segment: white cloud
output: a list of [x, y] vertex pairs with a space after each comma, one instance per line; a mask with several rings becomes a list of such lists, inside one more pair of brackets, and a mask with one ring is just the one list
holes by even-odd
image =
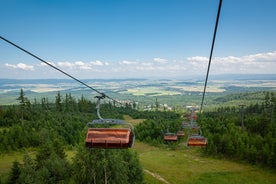
[[74, 63], [74, 67], [77, 68], [85, 70], [91, 70], [92, 68], [89, 63], [85, 63], [81, 61], [77, 61]]
[[62, 68], [67, 68], [75, 70], [81, 69], [82, 70], [90, 70], [92, 69], [92, 65], [91, 63], [87, 63], [80, 61], [73, 62], [69, 62], [65, 61], [67, 62], [58, 62], [57, 65]]
[[199, 56], [194, 56], [192, 57], [188, 57], [187, 59], [188, 61], [201, 62], [205, 62], [209, 60], [207, 57]]
[[134, 61], [129, 61], [125, 60], [118, 63], [121, 65], [134, 65], [138, 63]]
[[76, 61], [75, 64], [77, 66], [85, 66], [85, 63], [81, 61]]
[[276, 59], [276, 51], [273, 52], [263, 53], [262, 53], [251, 55], [246, 56], [242, 57], [243, 60], [248, 61], [257, 61], [255, 62], [261, 61], [259, 62], [266, 61], [275, 61]]
[[5, 66], [9, 68], [18, 69], [29, 71], [33, 71], [34, 70], [34, 66], [25, 64], [23, 63], [19, 63], [15, 65], [6, 63]]
[[[205, 75], [208, 64], [208, 57], [202, 56], [192, 56], [182, 60], [178, 60], [174, 59], [170, 60], [166, 60], [159, 58], [155, 58], [149, 61], [145, 60], [124, 60], [113, 62], [109, 62], [97, 60], [89, 62], [79, 61], [70, 62], [66, 61], [53, 63], [49, 62], [50, 64], [59, 68], [79, 78], [96, 78], [100, 77], [104, 78], [121, 77], [165, 77], [179, 76], [181, 77], [189, 75]], [[213, 57], [211, 65], [210, 74], [239, 73], [276, 74], [276, 51], [272, 51], [274, 52], [260, 53], [242, 56], [234, 56], [234, 55], [222, 57]], [[40, 63], [37, 65], [30, 65], [22, 63], [14, 64], [5, 63], [0, 69], [1, 74], [7, 73], [4, 68], [12, 68], [17, 75], [22, 74], [23, 77], [27, 75], [25, 71], [34, 71], [27, 74], [34, 75], [39, 78], [45, 76], [49, 77], [49, 72], [51, 72], [51, 77], [57, 76], [62, 78], [63, 74], [47, 68], [45, 63]]]
[[[274, 52], [261, 53], [237, 57], [237, 56], [215, 57], [212, 58], [211, 68], [210, 72], [215, 74], [230, 73], [276, 73], [275, 71], [276, 63], [276, 51], [272, 51]], [[187, 66], [190, 66], [195, 71], [202, 72], [206, 72], [206, 71], [208, 64], [208, 58], [203, 56], [194, 56], [192, 57], [188, 57], [187, 60], [188, 61]]]
[[261, 63], [273, 61], [276, 62], [276, 51], [273, 52], [261, 53], [250, 55], [243, 56], [239, 57], [232, 56], [222, 57], [218, 57], [214, 58], [214, 62], [219, 62], [236, 63], [246, 63], [263, 62]]
[[107, 64], [105, 63], [104, 63], [98, 60], [97, 60], [93, 62], [90, 62], [91, 65], [98, 66], [102, 66]]
[[[276, 51], [273, 52], [261, 53], [250, 55], [249, 55], [238, 57], [231, 56], [218, 58], [214, 58], [214, 67], [220, 68], [221, 71], [225, 71], [235, 73], [276, 73], [275, 71], [276, 63]], [[216, 70], [218, 73], [217, 69]]]
[[143, 66], [138, 66], [135, 68], [139, 71], [157, 71], [158, 69], [151, 66], [145, 66], [147, 67]]
[[144, 66], [153, 66], [154, 64], [150, 62], [141, 62], [143, 63], [139, 63], [139, 65]]
[[[79, 61], [71, 62], [65, 61], [61, 62], [57, 62], [57, 64], [50, 62], [49, 62], [51, 65], [59, 67], [61, 69], [79, 70], [93, 70], [97, 71], [94, 67], [108, 66], [109, 64], [108, 62], [104, 62], [97, 60], [95, 61], [87, 62]], [[41, 62], [40, 66], [45, 66], [48, 64], [42, 63]]]
[[153, 61], [160, 63], [166, 63], [166, 61], [168, 60], [164, 59], [157, 57], [158, 58], [153, 58]]
[[58, 62], [57, 65], [61, 67], [66, 67], [72, 69], [74, 65], [73, 63], [67, 62]]

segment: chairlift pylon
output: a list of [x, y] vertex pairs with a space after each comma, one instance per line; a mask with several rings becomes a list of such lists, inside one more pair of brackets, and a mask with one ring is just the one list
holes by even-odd
[[190, 113], [187, 113], [186, 116], [189, 121], [190, 122], [186, 122], [182, 123], [182, 127], [188, 129], [188, 133], [187, 144], [188, 147], [203, 147], [207, 146], [208, 143], [207, 138], [205, 138], [202, 134], [201, 128], [197, 123], [197, 122], [193, 120], [195, 120], [199, 117], [197, 116], [194, 108], [191, 108]]

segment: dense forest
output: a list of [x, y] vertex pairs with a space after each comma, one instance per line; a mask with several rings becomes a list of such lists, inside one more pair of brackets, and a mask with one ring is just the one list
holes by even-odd
[[275, 117], [276, 113], [276, 93], [270, 92], [265, 92], [265, 97], [262, 104], [256, 104], [248, 106], [232, 107], [220, 107], [214, 112], [207, 112], [203, 113], [200, 119], [205, 134], [208, 138], [209, 144], [205, 151], [208, 154], [225, 156], [229, 158], [237, 158], [241, 160], [246, 160], [253, 164], [259, 164], [267, 166], [276, 170], [276, 121]]
[[[54, 103], [49, 103], [47, 98], [35, 100], [32, 104], [21, 89], [17, 99], [18, 105], [0, 106], [0, 154], [32, 148], [36, 152], [35, 156], [25, 155], [22, 162], [15, 161], [6, 182], [11, 183], [143, 183], [143, 171], [137, 153], [131, 149], [123, 150], [114, 149], [110, 150], [104, 149], [87, 149], [84, 145], [84, 139], [87, 131], [86, 124], [94, 119], [97, 119], [95, 102], [88, 100], [83, 97], [76, 99], [69, 94], [62, 95], [58, 91]], [[212, 111], [208, 111], [198, 114], [198, 123], [202, 128], [203, 134], [208, 140], [208, 146], [201, 149], [202, 153], [207, 155], [238, 160], [244, 160], [252, 164], [256, 164], [271, 168], [276, 170], [276, 97], [274, 92], [264, 92], [264, 98], [260, 104], [256, 104], [236, 106], [221, 106]], [[156, 108], [151, 111], [137, 111], [129, 103], [119, 107], [109, 102], [102, 104], [101, 113], [105, 118], [123, 119], [123, 115], [128, 115], [135, 119], [146, 119], [134, 127], [137, 140], [156, 146], [164, 146], [163, 135], [167, 132], [175, 132], [182, 130], [181, 123], [186, 121], [185, 111], [178, 112], [174, 111], [161, 111]], [[75, 156], [69, 162], [64, 151], [73, 148], [77, 150]], [[185, 142], [185, 138], [179, 141]]]
[[[54, 104], [48, 103], [47, 98], [42, 98], [40, 102], [35, 101], [33, 105], [25, 95], [23, 90], [21, 90], [18, 98], [17, 98], [19, 105], [7, 106], [0, 107], [0, 154], [32, 148], [36, 153], [34, 158], [26, 153], [22, 163], [18, 161], [14, 161], [7, 183], [117, 183], [143, 183], [143, 174], [137, 153], [130, 149], [124, 150], [115, 149], [111, 150], [99, 149], [89, 149], [84, 146], [84, 142], [87, 129], [86, 124], [94, 119], [97, 119], [95, 108], [96, 104], [83, 98], [77, 100], [67, 93], [64, 98], [59, 92], [56, 96], [56, 100]], [[101, 106], [103, 117], [121, 118], [126, 107], [114, 107], [110, 102]], [[66, 158], [65, 150], [73, 148], [77, 150], [75, 155], [71, 163]]]
[[[276, 94], [273, 92], [264, 92], [264, 98], [262, 104], [252, 104], [248, 106], [243, 105], [237, 106], [218, 107], [216, 110], [208, 111], [199, 114], [198, 123], [201, 127], [204, 135], [208, 140], [208, 146], [202, 150], [205, 154], [233, 159], [245, 160], [249, 162], [249, 163], [263, 165], [271, 168], [276, 169], [276, 121], [275, 117], [276, 113]], [[164, 133], [167, 131], [176, 133], [181, 125], [181, 122], [186, 121], [185, 116], [178, 113], [170, 112], [151, 112], [151, 116], [144, 114], [144, 116], [147, 120], [136, 126], [137, 138], [138, 140], [145, 141], [154, 145], [159, 145], [164, 143], [163, 138]]]

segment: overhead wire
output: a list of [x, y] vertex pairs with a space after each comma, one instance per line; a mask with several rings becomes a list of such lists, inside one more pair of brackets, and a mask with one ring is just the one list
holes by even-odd
[[1, 39], [13, 46], [17, 48], [31, 56], [46, 64], [51, 67], [67, 76], [78, 82], [92, 90], [99, 94], [104, 98], [106, 97], [107, 98], [111, 100], [120, 104], [122, 103], [108, 96], [104, 93], [103, 93], [96, 89], [92, 87], [80, 80], [76, 78], [64, 71], [50, 63], [44, 60], [32, 53], [21, 47], [7, 39], [1, 36], [0, 37]]
[[213, 52], [216, 36], [217, 30], [220, 14], [222, 4], [222, 0], [220, 0], [219, 3], [218, 10], [217, 14], [216, 19], [215, 27], [213, 36], [211, 49], [209, 59], [207, 71], [205, 81], [203, 93], [202, 98], [200, 109], [200, 113], [202, 112], [203, 106], [206, 90], [208, 80], [209, 72], [211, 64]]
[[[110, 97], [96, 89], [92, 87], [80, 80], [76, 78], [64, 71], [55, 66], [48, 62], [35, 55], [21, 47], [5, 38], [1, 36], [0, 37], [1, 39], [13, 46], [28, 54], [44, 63], [58, 71], [69, 77], [85, 86], [101, 95], [104, 98], [108, 98], [113, 101], [121, 104], [122, 103]], [[211, 49], [209, 59], [207, 71], [205, 81], [203, 93], [200, 108], [200, 113], [202, 112], [206, 91], [208, 80], [209, 74], [212, 58], [213, 52], [216, 36], [217, 30], [220, 14], [222, 4], [222, 0], [219, 1], [218, 11], [217, 13], [215, 27], [213, 36]]]

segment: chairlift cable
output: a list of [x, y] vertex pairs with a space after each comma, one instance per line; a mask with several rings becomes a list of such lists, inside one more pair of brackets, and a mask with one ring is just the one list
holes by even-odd
[[26, 53], [37, 59], [58, 71], [69, 77], [85, 86], [101, 95], [104, 98], [108, 98], [113, 101], [121, 104], [121, 103], [114, 99], [108, 96], [96, 89], [92, 87], [80, 80], [76, 78], [69, 74], [46, 61], [35, 55], [21, 47], [5, 38], [1, 36], [0, 37], [0, 38], [11, 45], [12, 45], [17, 48]]
[[200, 114], [202, 111], [203, 106], [206, 90], [208, 79], [209, 73], [212, 57], [213, 51], [216, 35], [218, 25], [220, 14], [221, 7], [222, 3], [222, 0], [220, 0], [219, 3], [218, 10], [217, 14], [215, 27], [213, 37], [211, 49], [209, 59], [207, 71], [204, 87], [204, 91], [203, 92], [201, 104], [200, 109]]

